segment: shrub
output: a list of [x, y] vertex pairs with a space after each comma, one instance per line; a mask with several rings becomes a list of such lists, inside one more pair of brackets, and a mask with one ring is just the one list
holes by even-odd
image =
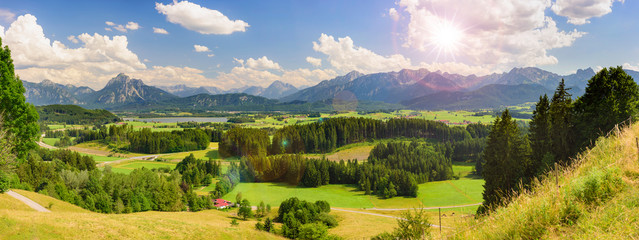
[[618, 169], [614, 169], [603, 172], [599, 170], [594, 170], [587, 174], [586, 176], [578, 178], [573, 182], [571, 194], [577, 200], [589, 206], [597, 206], [611, 198], [620, 191], [624, 187], [624, 183], [620, 177]]

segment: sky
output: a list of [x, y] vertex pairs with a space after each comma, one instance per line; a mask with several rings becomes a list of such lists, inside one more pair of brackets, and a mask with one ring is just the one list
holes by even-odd
[[100, 89], [119, 72], [143, 80], [146, 84], [160, 86], [183, 84], [190, 86], [212, 86], [228, 89], [244, 86], [267, 86], [277, 80], [299, 86], [310, 86], [354, 70], [367, 74], [421, 68], [465, 75], [483, 75], [508, 71], [514, 67], [537, 67], [560, 74], [569, 74], [590, 67], [596, 69], [621, 65], [628, 69], [639, 70], [639, 1], [594, 0], [347, 0], [211, 1], [198, 0], [180, 1], [113, 0], [53, 1], [20, 0], [3, 2], [0, 6], [0, 36], [3, 45], [11, 48], [16, 72], [24, 81], [39, 82], [46, 79], [59, 83]]

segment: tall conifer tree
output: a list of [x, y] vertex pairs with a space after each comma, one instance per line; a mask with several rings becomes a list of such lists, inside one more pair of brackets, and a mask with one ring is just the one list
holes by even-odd
[[527, 174], [529, 177], [533, 177], [547, 168], [549, 163], [544, 162], [544, 157], [547, 157], [547, 154], [550, 153], [552, 144], [550, 134], [551, 125], [550, 116], [550, 102], [546, 94], [542, 98], [540, 95], [539, 101], [536, 105], [535, 109], [533, 112], [532, 119], [529, 125], [530, 127], [530, 132], [529, 137], [531, 148], [531, 168], [527, 169]]
[[574, 148], [575, 150], [574, 142], [573, 123], [572, 102], [571, 95], [566, 91], [570, 90], [566, 88], [564, 80], [562, 79], [553, 96], [549, 109], [551, 126], [550, 136], [552, 140], [552, 153], [557, 161], [564, 164], [568, 163], [569, 158], [574, 154]]
[[524, 176], [524, 170], [529, 167], [529, 157], [530, 147], [526, 138], [521, 136], [516, 121], [511, 118], [508, 110], [505, 110], [500, 117], [495, 120], [487, 140], [487, 145], [485, 149], [483, 158], [485, 162], [483, 168], [482, 174], [485, 180], [483, 196], [484, 201], [483, 206], [479, 211], [492, 209], [500, 204], [513, 193], [519, 191], [520, 183], [527, 184], [527, 180]]

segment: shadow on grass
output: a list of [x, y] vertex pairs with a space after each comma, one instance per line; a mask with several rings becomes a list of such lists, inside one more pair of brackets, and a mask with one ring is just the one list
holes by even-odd
[[205, 157], [213, 159], [221, 159], [221, 158], [219, 154], [218, 150], [210, 150], [212, 151], [208, 151], [205, 155]]

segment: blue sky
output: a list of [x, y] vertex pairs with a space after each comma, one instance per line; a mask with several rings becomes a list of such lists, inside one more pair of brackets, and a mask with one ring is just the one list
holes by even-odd
[[215, 86], [227, 89], [244, 85], [266, 86], [277, 79], [298, 86], [310, 85], [355, 70], [366, 73], [395, 71], [405, 68], [424, 68], [455, 73], [480, 75], [509, 70], [513, 67], [534, 66], [561, 74], [567, 74], [581, 68], [620, 65], [633, 69], [639, 69], [639, 2], [602, 0], [583, 1], [575, 0], [483, 0], [471, 1], [457, 0], [445, 1], [423, 0], [381, 1], [196, 1], [35, 1], [23, 0], [4, 3], [0, 6], [0, 37], [12, 50], [18, 74], [25, 80], [36, 82], [46, 79], [65, 84], [84, 85], [99, 89], [120, 71], [154, 85], [172, 85], [177, 84]]

